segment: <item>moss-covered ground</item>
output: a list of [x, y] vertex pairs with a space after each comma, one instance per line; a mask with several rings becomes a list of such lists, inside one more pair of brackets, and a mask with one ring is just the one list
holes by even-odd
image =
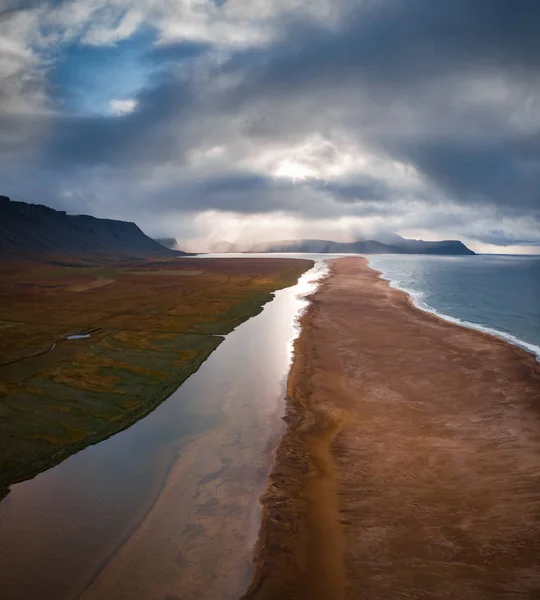
[[[173, 259], [158, 261], [87, 266], [0, 262], [0, 498], [9, 484], [26, 479], [56, 464], [70, 455], [127, 427], [150, 412], [194, 372], [232, 329], [260, 311], [275, 290], [295, 284], [299, 276], [312, 265], [311, 261], [273, 258], [255, 259]], [[66, 340], [68, 335], [89, 333], [89, 338]]]

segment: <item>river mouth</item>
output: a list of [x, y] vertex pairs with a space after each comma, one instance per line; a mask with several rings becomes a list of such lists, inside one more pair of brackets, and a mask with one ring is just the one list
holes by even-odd
[[258, 499], [264, 488], [273, 453], [283, 429], [281, 419], [285, 384], [291, 360], [292, 342], [298, 333], [296, 320], [308, 301], [299, 297], [313, 291], [317, 285], [309, 282], [325, 274], [326, 265], [320, 261], [293, 287], [278, 291], [262, 313], [239, 326], [195, 373], [166, 401], [151, 414], [127, 430], [86, 449], [31, 480], [12, 486], [10, 493], [0, 505], [1, 579], [3, 594], [13, 600], [79, 598], [162, 598], [166, 597], [235, 598], [241, 595], [250, 579], [252, 550], [258, 531], [260, 512]]

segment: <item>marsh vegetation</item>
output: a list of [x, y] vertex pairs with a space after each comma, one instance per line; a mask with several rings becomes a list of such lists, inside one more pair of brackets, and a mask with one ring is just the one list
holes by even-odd
[[[203, 266], [199, 260], [174, 259], [89, 266], [5, 262], [1, 267], [0, 308], [0, 488], [6, 494], [8, 484], [26, 479], [59, 462], [71, 454], [128, 426], [150, 412], [176, 389], [208, 356], [238, 324], [259, 312], [275, 290], [292, 285], [312, 263], [304, 260], [265, 259], [205, 260]], [[90, 333], [92, 337], [67, 340], [69, 336]]]

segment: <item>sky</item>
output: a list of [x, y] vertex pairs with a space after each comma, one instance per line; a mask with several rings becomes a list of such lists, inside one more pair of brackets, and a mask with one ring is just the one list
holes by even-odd
[[203, 250], [222, 240], [250, 243], [276, 239], [319, 238], [346, 241], [392, 231], [408, 237], [427, 239], [460, 239], [479, 252], [540, 253], [540, 6], [539, 0], [0, 0], [0, 192], [16, 200], [45, 204], [61, 210], [133, 221], [153, 237], [175, 237], [186, 249]]

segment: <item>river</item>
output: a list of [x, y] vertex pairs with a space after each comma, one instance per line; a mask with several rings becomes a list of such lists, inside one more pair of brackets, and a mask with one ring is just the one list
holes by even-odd
[[260, 507], [258, 500], [265, 486], [274, 450], [284, 427], [281, 420], [286, 380], [292, 355], [292, 342], [298, 334], [296, 320], [307, 303], [302, 297], [315, 289], [314, 280], [326, 272], [326, 264], [320, 261], [293, 287], [278, 291], [262, 312], [233, 331], [196, 373], [152, 413], [128, 429], [82, 451], [34, 478], [13, 486], [0, 506], [0, 587], [3, 597], [13, 600], [111, 599], [178, 600], [186, 598], [239, 598], [250, 579], [252, 551], [259, 527]]

